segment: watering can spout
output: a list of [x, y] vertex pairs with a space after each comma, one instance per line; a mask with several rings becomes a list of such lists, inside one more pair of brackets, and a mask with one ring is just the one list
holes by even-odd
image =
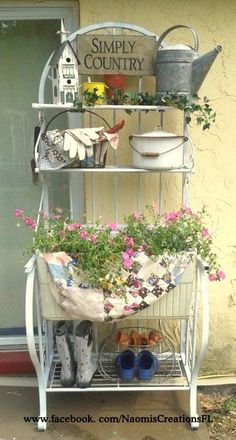
[[222, 47], [221, 45], [217, 45], [214, 49], [200, 56], [193, 60], [192, 69], [192, 94], [196, 94], [198, 91], [205, 78], [213, 63], [217, 55], [222, 51]]

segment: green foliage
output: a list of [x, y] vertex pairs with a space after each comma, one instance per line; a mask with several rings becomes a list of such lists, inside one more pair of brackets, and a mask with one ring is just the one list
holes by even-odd
[[231, 411], [235, 411], [236, 409], [236, 396], [232, 396], [226, 400], [223, 404], [222, 409], [223, 409], [225, 413], [227, 413]]
[[[162, 96], [156, 95], [152, 95], [147, 92], [143, 93], [131, 93], [127, 92], [123, 93], [119, 89], [115, 89], [113, 94], [107, 103], [113, 105], [138, 105], [161, 106], [167, 106], [179, 109], [185, 112], [185, 119], [187, 124], [191, 122], [193, 115], [196, 119], [197, 125], [202, 125], [203, 130], [210, 129], [211, 123], [215, 123], [216, 114], [210, 105], [207, 97], [201, 98], [196, 94], [192, 96], [173, 94], [167, 94]], [[132, 110], [128, 112], [132, 113]]]
[[[107, 99], [107, 105], [132, 105], [165, 106], [177, 108], [185, 112], [185, 120], [188, 125], [192, 120], [192, 116], [195, 117], [197, 125], [202, 127], [203, 130], [209, 129], [212, 123], [215, 123], [216, 113], [209, 104], [209, 100], [206, 96], [202, 99], [196, 94], [192, 96], [173, 94], [167, 94], [162, 96], [156, 95], [152, 95], [148, 92], [138, 93], [125, 91], [125, 92], [119, 89], [114, 89], [111, 97]], [[74, 106], [82, 112], [84, 107], [93, 107], [103, 96], [97, 94], [98, 89], [94, 88], [93, 93], [86, 90], [83, 93], [82, 100], [78, 100], [74, 102]], [[130, 109], [125, 110], [129, 115], [134, 111]], [[148, 112], [148, 109], [143, 111]]]
[[77, 99], [79, 100], [74, 101], [74, 108], [75, 106], [79, 111], [83, 110], [84, 105], [86, 107], [94, 107], [99, 100], [104, 99], [104, 97], [103, 96], [98, 94], [98, 88], [95, 87], [92, 92], [85, 90], [83, 92], [82, 100]]

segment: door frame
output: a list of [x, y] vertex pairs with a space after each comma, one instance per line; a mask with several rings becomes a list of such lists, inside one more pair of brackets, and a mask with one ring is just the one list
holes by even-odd
[[[0, 4], [0, 21], [9, 20], [51, 20], [53, 19], [64, 20], [65, 29], [71, 33], [75, 32], [79, 27], [79, 1], [45, 1], [41, 2], [27, 1], [2, 1]], [[7, 328], [2, 330], [2, 333], [0, 328], [0, 346], [16, 345], [26, 344], [25, 327], [20, 328]]]
[[0, 13], [1, 21], [8, 20], [31, 20], [38, 19], [36, 20], [59, 19], [64, 19], [65, 27], [68, 31], [72, 32], [79, 28], [79, 3], [76, 1], [45, 1], [41, 3], [32, 1], [29, 2], [25, 1], [2, 1], [0, 4]]

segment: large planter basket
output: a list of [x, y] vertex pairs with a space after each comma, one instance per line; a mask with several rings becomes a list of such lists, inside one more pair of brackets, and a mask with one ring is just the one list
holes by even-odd
[[[37, 257], [37, 265], [42, 314], [45, 319], [54, 320], [89, 319], [93, 321], [106, 321], [108, 322], [126, 318], [136, 318], [140, 317], [144, 318], [163, 317], [188, 317], [191, 310], [195, 269], [195, 260], [190, 262], [180, 278], [180, 282], [171, 290], [167, 293], [163, 292], [163, 295], [159, 298], [155, 298], [150, 305], [133, 311], [124, 315], [111, 318], [100, 312], [104, 307], [104, 295], [101, 294], [101, 289], [79, 289], [82, 293], [82, 301], [76, 297], [76, 305], [73, 310], [73, 304], [71, 307], [71, 293], [67, 294], [66, 301], [54, 281], [42, 254]], [[67, 298], [70, 304], [70, 312], [67, 311]], [[80, 307], [81, 313], [81, 318], [78, 314], [78, 306]], [[83, 304], [86, 298], [86, 306]]]

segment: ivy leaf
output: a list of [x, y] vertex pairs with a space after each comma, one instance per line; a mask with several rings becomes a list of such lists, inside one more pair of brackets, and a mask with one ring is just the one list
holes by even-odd
[[201, 125], [204, 120], [202, 117], [198, 117], [196, 118], [197, 122], [197, 125]]
[[209, 123], [205, 123], [203, 126], [203, 130], [209, 129], [210, 127], [210, 123], [208, 122]]

